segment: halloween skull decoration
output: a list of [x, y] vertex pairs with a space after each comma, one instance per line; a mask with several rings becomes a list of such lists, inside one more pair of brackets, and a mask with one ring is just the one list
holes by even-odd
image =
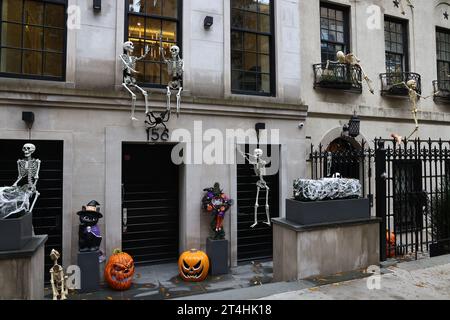
[[22, 150], [25, 156], [25, 157], [29, 157], [34, 153], [36, 149], [35, 145], [27, 143], [27, 144], [24, 145]]
[[178, 263], [180, 276], [184, 281], [193, 282], [200, 282], [206, 279], [209, 269], [209, 259], [205, 252], [194, 249], [181, 253]]
[[116, 249], [106, 265], [104, 273], [106, 281], [111, 288], [115, 290], [122, 291], [127, 290], [131, 287], [135, 270], [135, 267], [133, 259], [130, 255], [118, 249]]

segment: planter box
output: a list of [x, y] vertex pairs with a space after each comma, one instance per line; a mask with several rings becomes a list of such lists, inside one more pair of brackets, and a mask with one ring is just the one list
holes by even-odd
[[207, 238], [206, 248], [206, 252], [209, 258], [210, 262], [210, 272], [209, 270], [210, 275], [214, 276], [227, 274], [229, 273], [228, 260], [228, 240], [214, 240], [210, 238]]
[[331, 223], [336, 223], [355, 220], [368, 219], [370, 218], [370, 204], [369, 199], [365, 198], [353, 199], [304, 202], [291, 199], [286, 199], [286, 219], [301, 225], [313, 225]]
[[0, 220], [0, 251], [4, 251], [21, 250], [31, 240], [32, 236], [32, 213], [26, 213], [25, 215], [19, 218], [15, 219], [10, 219]]

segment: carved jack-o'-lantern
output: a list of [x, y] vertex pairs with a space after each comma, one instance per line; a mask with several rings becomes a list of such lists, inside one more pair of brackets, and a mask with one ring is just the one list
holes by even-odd
[[180, 257], [178, 263], [180, 276], [183, 280], [191, 282], [199, 282], [205, 280], [208, 274], [209, 268], [209, 259], [207, 255], [202, 251], [194, 249], [184, 252]]
[[125, 253], [118, 249], [116, 249], [113, 254], [110, 258], [105, 268], [104, 276], [106, 281], [111, 288], [117, 290], [121, 291], [129, 289], [131, 287], [135, 270], [134, 262], [131, 256]]
[[396, 256], [396, 238], [394, 233], [392, 232], [387, 231], [386, 236], [386, 254], [387, 258], [392, 258]]

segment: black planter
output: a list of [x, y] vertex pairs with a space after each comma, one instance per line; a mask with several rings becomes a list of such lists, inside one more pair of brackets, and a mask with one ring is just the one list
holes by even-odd
[[32, 236], [32, 213], [26, 213], [25, 215], [19, 218], [13, 219], [8, 219], [0, 220], [0, 251], [9, 251], [20, 250], [31, 240]]
[[224, 240], [215, 240], [208, 237], [206, 245], [206, 251], [210, 261], [210, 275], [214, 276], [227, 274], [229, 273], [228, 260], [228, 240], [222, 239]]
[[312, 225], [344, 222], [348, 221], [366, 219], [370, 218], [370, 204], [369, 199], [363, 198], [359, 199], [332, 200], [326, 201], [312, 201], [308, 202], [289, 199], [286, 200], [286, 220], [297, 223], [301, 225]]

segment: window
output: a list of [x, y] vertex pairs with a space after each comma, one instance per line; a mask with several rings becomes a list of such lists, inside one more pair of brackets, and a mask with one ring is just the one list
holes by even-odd
[[165, 86], [169, 82], [166, 65], [162, 63], [159, 51], [160, 43], [159, 38], [162, 33], [163, 47], [168, 58], [170, 54], [170, 47], [174, 45], [181, 47], [181, 26], [180, 22], [182, 1], [176, 0], [126, 0], [128, 9], [127, 15], [128, 19], [127, 41], [132, 41], [135, 46], [135, 55], [143, 55], [146, 45], [150, 47], [150, 51], [146, 58], [138, 62], [136, 67], [138, 72], [137, 81], [148, 86], [158, 87]]
[[385, 18], [385, 47], [386, 69], [386, 73], [400, 73], [407, 72], [409, 67], [408, 64], [408, 46], [407, 27], [407, 23], [400, 20], [394, 20], [390, 18]]
[[349, 16], [347, 8], [339, 7], [328, 4], [324, 4], [322, 3], [320, 8], [321, 24], [321, 56], [322, 62], [326, 62], [327, 60], [336, 61], [336, 52], [342, 51], [346, 54], [350, 52], [349, 37]]
[[436, 32], [437, 54], [437, 68], [438, 68], [437, 72], [439, 81], [444, 81], [450, 80], [449, 76], [450, 72], [450, 30], [447, 30], [438, 28]]
[[0, 36], [1, 40], [0, 53], [0, 75], [5, 76], [54, 80], [64, 80], [65, 74], [66, 26], [66, 0], [2, 0], [1, 5], [1, 28]]
[[273, 4], [274, 0], [231, 0], [232, 11], [231, 16], [231, 47], [232, 81], [232, 93], [238, 93], [264, 95], [275, 95], [274, 47]]

